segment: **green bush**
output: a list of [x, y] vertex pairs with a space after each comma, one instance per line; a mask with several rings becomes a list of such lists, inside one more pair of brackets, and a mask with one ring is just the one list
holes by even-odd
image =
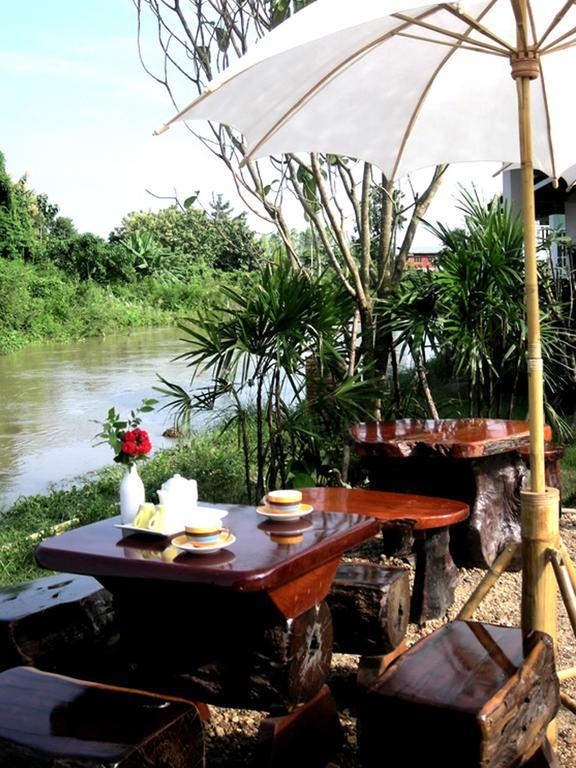
[[78, 339], [133, 327], [165, 324], [173, 319], [173, 314], [158, 304], [146, 300], [145, 292], [141, 289], [142, 295], [116, 293], [112, 288], [100, 286], [92, 281], [82, 281], [68, 276], [51, 264], [33, 265], [17, 259], [13, 260], [0, 259], [0, 354], [16, 350], [27, 344], [45, 340], [58, 341]]

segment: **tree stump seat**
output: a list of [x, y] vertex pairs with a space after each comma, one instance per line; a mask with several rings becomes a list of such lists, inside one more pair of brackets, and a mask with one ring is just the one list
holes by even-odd
[[32, 667], [17, 667], [0, 673], [0, 768], [134, 768], [167, 768], [201, 768], [204, 764], [204, 749], [201, 720], [197, 708], [191, 702], [167, 700], [138, 691], [99, 685], [40, 671]]
[[84, 659], [105, 648], [115, 636], [116, 627], [112, 596], [101, 584], [91, 577], [68, 574], [59, 574], [0, 589], [0, 670], [19, 665], [32, 665], [54, 672], [62, 664], [70, 665], [78, 657]]
[[555, 671], [552, 639], [543, 633], [533, 632], [523, 640], [521, 629], [470, 622], [456, 621], [445, 625], [418, 642], [386, 668], [360, 702], [358, 721], [359, 747], [366, 767], [401, 765], [410, 768], [422, 765], [441, 765], [445, 768], [508, 768], [529, 764], [540, 750], [543, 758], [546, 728], [559, 707], [559, 684]]
[[368, 655], [389, 653], [399, 645], [405, 637], [410, 614], [410, 591], [408, 569], [387, 567], [368, 563], [344, 563], [339, 566], [327, 600], [332, 616], [334, 639], [334, 649], [339, 652]]

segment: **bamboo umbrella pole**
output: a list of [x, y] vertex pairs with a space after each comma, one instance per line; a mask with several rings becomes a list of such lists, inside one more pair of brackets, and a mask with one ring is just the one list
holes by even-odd
[[[521, 166], [525, 262], [525, 298], [527, 310], [528, 340], [528, 381], [530, 436], [530, 490], [521, 493], [521, 513], [523, 568], [521, 617], [524, 634], [536, 629], [549, 634], [556, 647], [557, 641], [556, 585], [553, 568], [547, 553], [549, 549], [557, 549], [559, 542], [559, 492], [555, 489], [546, 489], [544, 457], [544, 398], [537, 271], [532, 140], [531, 82], [540, 76], [539, 62], [536, 55], [530, 48], [528, 37], [530, 27], [526, 0], [513, 0], [512, 5], [516, 17], [518, 52], [511, 59], [512, 73], [517, 88]], [[548, 727], [548, 737], [554, 747], [556, 743], [557, 730], [555, 722]]]
[[512, 75], [516, 82], [518, 100], [519, 134], [521, 164], [525, 262], [525, 292], [528, 332], [528, 386], [529, 398], [531, 490], [522, 493], [521, 502], [523, 561], [522, 606], [522, 626], [524, 631], [539, 630], [547, 633], [557, 642], [556, 587], [552, 566], [547, 555], [547, 548], [557, 549], [559, 541], [559, 493], [553, 489], [546, 489], [544, 457], [544, 413], [543, 366], [541, 348], [536, 245], [532, 142], [531, 81], [537, 79], [540, 74], [538, 58], [530, 49], [528, 38], [529, 27], [526, 0], [519, 0], [513, 4], [517, 22], [518, 53], [511, 59]]

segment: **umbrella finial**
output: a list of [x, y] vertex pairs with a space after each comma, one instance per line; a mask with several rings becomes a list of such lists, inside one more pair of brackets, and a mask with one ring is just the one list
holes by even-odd
[[166, 124], [164, 124], [159, 128], [155, 130], [154, 129], [153, 135], [155, 136], [160, 135], [167, 131], [169, 129], [170, 125]]

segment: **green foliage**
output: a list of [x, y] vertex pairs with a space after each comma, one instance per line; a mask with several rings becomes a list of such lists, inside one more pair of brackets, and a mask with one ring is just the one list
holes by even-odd
[[234, 217], [230, 206], [218, 196], [212, 203], [211, 215], [190, 205], [183, 209], [173, 205], [156, 213], [148, 212], [134, 212], [125, 217], [120, 228], [110, 235], [111, 242], [121, 242], [145, 269], [144, 273], [185, 281], [197, 265], [203, 264], [225, 271], [254, 268], [260, 260], [262, 250], [253, 233], [248, 227], [244, 214]]
[[70, 276], [79, 278], [83, 280], [94, 280], [100, 283], [107, 283], [134, 279], [135, 275], [132, 256], [128, 256], [123, 248], [106, 243], [102, 238], [90, 233], [86, 233], [79, 235], [75, 234], [65, 239], [51, 239], [46, 246], [46, 257]]
[[137, 296], [119, 296], [93, 282], [84, 282], [67, 277], [62, 271], [49, 264], [36, 265], [17, 260], [0, 259], [0, 354], [18, 349], [30, 343], [46, 340], [59, 341], [83, 338], [143, 325], [159, 325], [171, 320], [172, 316], [149, 304]]
[[[516, 395], [522, 391], [526, 377], [526, 330], [524, 291], [523, 233], [520, 219], [512, 214], [508, 207], [497, 202], [485, 207], [474, 192], [462, 191], [460, 206], [466, 221], [463, 229], [450, 230], [440, 224], [430, 228], [443, 244], [434, 272], [407, 272], [397, 290], [384, 304], [387, 327], [397, 332], [396, 344], [409, 348], [416, 360], [427, 345], [433, 347], [448, 366], [448, 374], [451, 379], [465, 378], [468, 396], [468, 415], [511, 417]], [[549, 379], [557, 385], [566, 372], [567, 351], [573, 353], [573, 343], [562, 324], [562, 306], [549, 292], [541, 313], [541, 328], [544, 359], [549, 372], [556, 371]], [[540, 290], [546, 291], [547, 279], [541, 279]], [[546, 274], [541, 268], [541, 278]]]
[[33, 260], [38, 253], [39, 243], [34, 230], [34, 220], [32, 214], [32, 204], [35, 196], [27, 188], [25, 178], [14, 183], [6, 171], [4, 155], [0, 152], [0, 258]]
[[[181, 326], [190, 349], [180, 356], [193, 370], [193, 378], [208, 371], [214, 380], [211, 387], [190, 392], [181, 386], [164, 381], [163, 393], [173, 398], [169, 405], [175, 412], [177, 421], [187, 423], [193, 410], [209, 410], [226, 404], [225, 429], [235, 427], [244, 458], [247, 494], [253, 499], [260, 498], [265, 489], [288, 483], [298, 461], [310, 464], [310, 457], [316, 457], [316, 469], [322, 460], [310, 410], [323, 412], [322, 403], [330, 402], [330, 414], [326, 412], [324, 420], [340, 430], [343, 418], [335, 419], [334, 414], [346, 414], [350, 422], [364, 412], [369, 385], [358, 376], [348, 377], [341, 350], [345, 337], [344, 330], [354, 310], [350, 295], [326, 279], [311, 279], [305, 272], [293, 270], [287, 258], [278, 258], [244, 281], [241, 289], [225, 286], [221, 296]], [[304, 359], [308, 354], [315, 358], [320, 381], [329, 382], [328, 390], [308, 404], [304, 400]]]

